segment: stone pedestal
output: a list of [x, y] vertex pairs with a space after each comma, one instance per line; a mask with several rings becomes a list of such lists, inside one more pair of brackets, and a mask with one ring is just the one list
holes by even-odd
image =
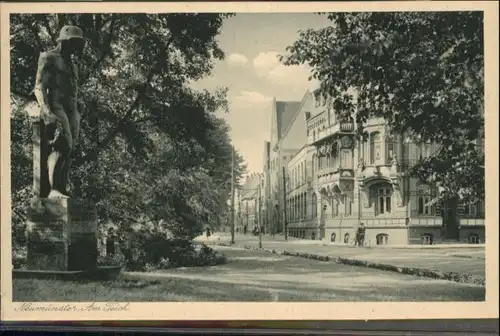
[[28, 220], [27, 224], [28, 234], [28, 253], [27, 264], [29, 270], [52, 271], [69, 271], [92, 270], [96, 269], [98, 252], [97, 243], [97, 213], [94, 205], [86, 201], [67, 198], [45, 198], [35, 197], [32, 201], [28, 210]]

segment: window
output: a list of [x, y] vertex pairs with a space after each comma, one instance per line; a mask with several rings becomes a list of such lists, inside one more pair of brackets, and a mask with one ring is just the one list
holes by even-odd
[[313, 193], [312, 196], [312, 217], [313, 219], [317, 218], [317, 197], [315, 193]]
[[344, 209], [345, 216], [351, 216], [352, 214], [352, 200], [350, 199], [345, 195], [344, 194], [344, 199], [345, 211]]
[[303, 161], [301, 164], [301, 183], [304, 183], [306, 178], [305, 173], [305, 165]]
[[472, 216], [476, 215], [476, 205], [474, 204], [470, 204], [464, 204], [463, 207], [463, 212], [465, 216]]
[[335, 242], [336, 240], [336, 235], [337, 234], [333, 233], [331, 235], [331, 242]]
[[432, 214], [432, 210], [430, 205], [426, 205], [431, 201], [431, 197], [428, 195], [420, 195], [418, 199], [418, 213], [421, 215], [430, 215]]
[[344, 236], [344, 243], [347, 244], [349, 243], [350, 236], [349, 233], [346, 233]]
[[346, 169], [353, 169], [354, 167], [353, 161], [352, 154], [351, 150], [347, 149], [343, 149], [339, 152], [341, 152], [341, 163], [343, 168]]
[[297, 198], [297, 218], [298, 220], [302, 219], [302, 199], [301, 195], [298, 195]]
[[380, 214], [391, 213], [391, 208], [392, 202], [391, 198], [392, 194], [392, 188], [388, 187], [382, 187], [384, 188], [379, 188], [377, 189], [376, 198], [377, 203], [376, 204], [376, 214], [378, 215]]
[[370, 135], [370, 163], [373, 164], [380, 160], [381, 151], [380, 134], [379, 132], [375, 132]]
[[429, 203], [433, 201], [433, 199], [437, 196], [437, 192], [435, 188], [432, 188], [427, 185], [423, 184], [422, 185], [418, 185], [417, 189], [418, 197], [417, 204], [418, 202], [418, 214], [425, 216], [432, 216], [437, 213], [435, 205]]
[[307, 195], [305, 192], [303, 195], [303, 218], [307, 218]]
[[435, 144], [434, 144], [429, 141], [421, 145], [422, 153], [422, 157], [426, 158], [430, 157], [434, 154], [435, 150]]
[[484, 201], [480, 201], [478, 205], [478, 213], [480, 217], [484, 217], [485, 213]]
[[433, 235], [431, 234], [423, 234], [421, 238], [422, 242], [422, 245], [432, 245], [433, 243]]
[[314, 130], [313, 133], [313, 141], [317, 140], [316, 139], [316, 130]]
[[386, 164], [390, 164], [392, 163], [393, 155], [395, 155], [395, 143], [394, 138], [390, 135], [386, 137], [386, 148], [385, 152], [386, 156]]
[[386, 234], [378, 234], [376, 237], [376, 244], [379, 245], [387, 245], [388, 243], [388, 235]]
[[469, 240], [469, 244], [480, 244], [480, 240], [478, 235], [476, 234], [471, 234], [469, 237], [468, 242]]
[[312, 178], [314, 178], [314, 176], [316, 169], [316, 158], [317, 160], [316, 154], [313, 154], [312, 159]]
[[338, 216], [339, 212], [339, 204], [338, 200], [332, 200], [331, 204], [332, 206], [332, 217], [334, 217]]
[[314, 231], [311, 235], [311, 239], [314, 240], [315, 240], [316, 236], [316, 234]]

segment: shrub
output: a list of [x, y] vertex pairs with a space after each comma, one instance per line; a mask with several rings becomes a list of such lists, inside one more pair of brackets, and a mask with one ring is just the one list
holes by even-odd
[[143, 231], [138, 233], [134, 239], [128, 244], [123, 244], [121, 247], [125, 260], [127, 269], [132, 270], [149, 271], [155, 269], [165, 269], [178, 267], [211, 266], [221, 264], [226, 262], [225, 257], [221, 255], [206, 245], [195, 245], [188, 240], [175, 238], [168, 238], [166, 234], [158, 231], [154, 232], [149, 232]]
[[12, 249], [12, 264], [14, 269], [22, 269], [27, 267], [27, 252], [26, 248], [17, 247]]
[[108, 256], [99, 256], [97, 261], [97, 265], [100, 266], [124, 266], [126, 262], [124, 255], [121, 253], [115, 253], [114, 255]]

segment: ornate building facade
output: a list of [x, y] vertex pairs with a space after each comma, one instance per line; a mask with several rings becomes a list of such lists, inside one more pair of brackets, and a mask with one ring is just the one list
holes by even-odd
[[[420, 184], [406, 173], [410, 167], [423, 157], [431, 156], [440, 148], [438, 143], [421, 143], [402, 134], [393, 134], [383, 119], [374, 118], [367, 121], [365, 129], [368, 136], [360, 141], [355, 135], [356, 126], [353, 120], [337, 120], [334, 112], [326, 110], [308, 119], [308, 143], [316, 149], [312, 159], [315, 190], [320, 201], [318, 208], [319, 213], [318, 236], [331, 242], [348, 243], [353, 241], [357, 227], [362, 222], [366, 228], [366, 240], [373, 244], [382, 245], [433, 244], [450, 240], [471, 243], [484, 242], [484, 202], [465, 207], [472, 210], [466, 214], [460, 207], [444, 207], [435, 201], [438, 191], [434, 186]], [[453, 227], [457, 228], [457, 235], [450, 234]], [[446, 215], [443, 211], [456, 213]]]
[[[335, 112], [317, 105], [312, 94], [306, 93], [275, 146], [279, 151], [279, 161], [271, 150], [269, 170], [271, 189], [271, 195], [279, 189], [277, 166], [285, 167], [286, 181], [285, 186], [288, 234], [292, 237], [307, 239], [321, 239], [341, 244], [352, 243], [358, 226], [363, 223], [366, 228], [366, 239], [371, 244], [383, 245], [432, 244], [447, 241], [457, 241], [469, 243], [484, 243], [484, 201], [477, 204], [440, 204], [435, 201], [438, 191], [434, 186], [419, 184], [417, 180], [408, 176], [407, 170], [422, 157], [431, 156], [440, 147], [437, 143], [421, 143], [402, 134], [393, 134], [383, 119], [371, 118], [365, 125], [366, 139], [357, 139], [355, 120], [337, 120]], [[283, 204], [277, 204], [281, 210]]]

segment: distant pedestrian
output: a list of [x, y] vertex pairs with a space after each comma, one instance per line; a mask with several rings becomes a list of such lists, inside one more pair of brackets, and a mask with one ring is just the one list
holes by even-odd
[[246, 224], [243, 228], [243, 232], [245, 236], [247, 233], [247, 226]]
[[211, 235], [211, 231], [210, 227], [207, 226], [206, 229], [206, 236], [208, 239]]
[[364, 246], [365, 234], [366, 228], [365, 230], [364, 223], [361, 223], [357, 230], [356, 235], [356, 241], [355, 245], [359, 246], [357, 247], [362, 247]]

